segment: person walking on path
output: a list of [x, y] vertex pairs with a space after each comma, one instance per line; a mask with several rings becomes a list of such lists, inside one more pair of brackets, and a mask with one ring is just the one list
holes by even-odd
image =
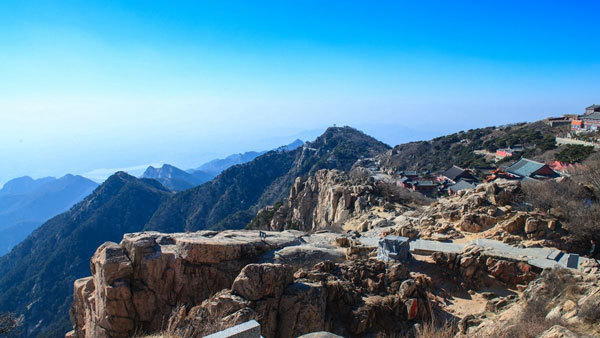
[[600, 266], [600, 262], [598, 262], [597, 258], [599, 249], [594, 239], [591, 239], [590, 241], [591, 247], [589, 253], [589, 258], [595, 260]]

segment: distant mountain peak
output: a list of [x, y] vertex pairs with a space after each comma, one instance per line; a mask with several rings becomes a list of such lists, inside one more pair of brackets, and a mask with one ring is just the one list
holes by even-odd
[[214, 176], [199, 171], [195, 172], [189, 173], [169, 164], [163, 164], [160, 168], [156, 168], [150, 165], [142, 175], [141, 178], [146, 179], [152, 179], [157, 181], [169, 189], [175, 191], [180, 191], [189, 189], [199, 185], [213, 178]]

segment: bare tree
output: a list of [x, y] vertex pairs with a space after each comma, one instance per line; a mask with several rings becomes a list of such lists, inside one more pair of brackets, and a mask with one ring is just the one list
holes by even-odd
[[6, 313], [0, 313], [0, 336], [4, 336], [4, 335], [8, 336], [12, 332], [13, 332], [22, 324], [23, 318], [22, 316], [16, 316], [14, 313], [8, 312]]
[[591, 186], [597, 194], [600, 192], [600, 153], [595, 153], [590, 156], [586, 162], [585, 160], [584, 166], [573, 169], [569, 171], [569, 172], [575, 180], [584, 184]]

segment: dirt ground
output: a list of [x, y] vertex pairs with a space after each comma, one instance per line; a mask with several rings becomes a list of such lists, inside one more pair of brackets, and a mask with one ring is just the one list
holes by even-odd
[[487, 301], [491, 294], [498, 296], [518, 295], [517, 290], [508, 289], [507, 287], [490, 276], [487, 276], [483, 282], [484, 286], [476, 290], [471, 289], [462, 283], [448, 271], [444, 271], [441, 267], [437, 266], [429, 255], [417, 255], [413, 254], [413, 259], [408, 270], [428, 275], [431, 279], [431, 288], [434, 299], [433, 300], [437, 305], [441, 309], [448, 313], [454, 320], [459, 320], [468, 315], [475, 315], [483, 313], [487, 311], [486, 307]]

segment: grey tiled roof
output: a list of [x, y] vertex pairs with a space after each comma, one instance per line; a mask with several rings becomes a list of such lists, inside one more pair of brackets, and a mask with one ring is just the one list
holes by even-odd
[[522, 177], [529, 177], [535, 172], [541, 169], [546, 164], [523, 158], [512, 165], [505, 170], [510, 173], [518, 175]]
[[455, 192], [462, 190], [471, 189], [473, 189], [477, 186], [474, 184], [470, 183], [463, 180], [460, 180], [455, 184], [449, 187], [449, 189]]
[[457, 166], [453, 165], [453, 166], [442, 173], [442, 176], [446, 177], [451, 180], [454, 181], [455, 181], [458, 176], [462, 175], [465, 171], [465, 170]]
[[418, 181], [414, 184], [420, 186], [437, 186], [437, 184], [435, 182], [431, 181]]
[[582, 115], [580, 118], [585, 121], [586, 120], [600, 120], [600, 112], [594, 112], [586, 115]]

